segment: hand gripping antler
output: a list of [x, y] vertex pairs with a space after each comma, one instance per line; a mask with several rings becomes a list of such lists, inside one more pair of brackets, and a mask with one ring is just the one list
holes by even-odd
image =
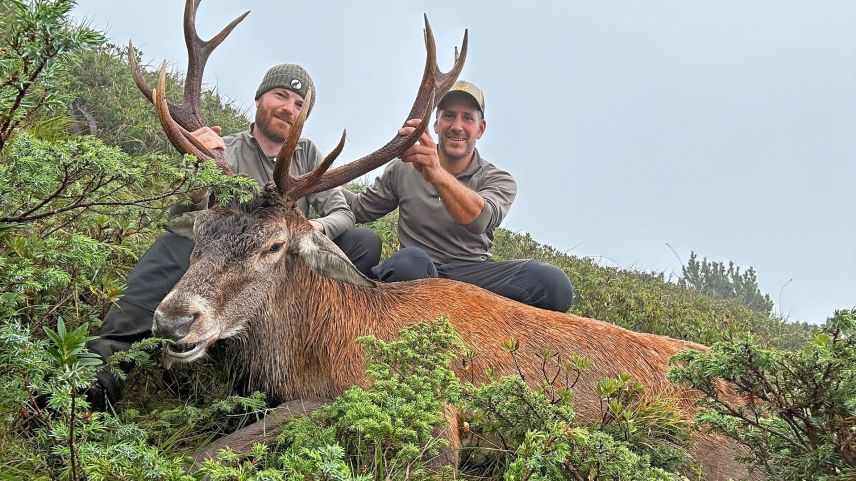
[[[196, 13], [201, 0], [187, 0], [184, 13], [184, 31], [188, 54], [188, 65], [185, 82], [183, 100], [181, 104], [174, 104], [165, 100], [165, 66], [161, 67], [157, 89], [152, 89], [144, 79], [136, 57], [136, 53], [130, 41], [128, 47], [129, 62], [135, 82], [143, 94], [155, 105], [165, 131], [172, 144], [181, 152], [193, 154], [201, 160], [209, 158], [213, 159], [226, 174], [232, 174], [225, 157], [225, 152], [218, 149], [211, 151], [203, 146], [189, 133], [206, 125], [201, 114], [201, 91], [202, 75], [209, 56], [213, 51], [249, 13], [248, 11], [237, 17], [207, 42], [198, 37], [195, 25]], [[159, 107], [157, 98], [159, 95], [163, 97]], [[163, 77], [164, 84], [160, 85]]]
[[405, 137], [397, 135], [385, 145], [369, 155], [327, 172], [327, 170], [341, 150], [344, 140], [344, 134], [338, 147], [329, 155], [311, 172], [295, 178], [288, 173], [288, 168], [306, 116], [301, 114], [293, 126], [286, 142], [277, 157], [277, 165], [274, 178], [279, 192], [294, 200], [304, 196], [337, 187], [357, 178], [399, 156], [416, 143], [427, 127], [433, 107], [434, 99], [444, 95], [452, 86], [463, 67], [467, 50], [467, 33], [465, 32], [460, 55], [455, 51], [455, 62], [451, 70], [447, 73], [440, 72], [436, 59], [436, 45], [430, 25], [426, 16], [424, 16], [425, 27], [426, 61], [422, 80], [415, 100], [407, 120], [414, 118], [422, 118], [421, 122], [414, 132]]

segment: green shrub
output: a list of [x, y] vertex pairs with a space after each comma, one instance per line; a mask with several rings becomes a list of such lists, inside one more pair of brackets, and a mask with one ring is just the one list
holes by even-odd
[[[225, 430], [233, 430], [262, 409], [263, 398], [226, 397], [215, 400], [204, 406], [186, 406], [179, 403], [167, 408], [152, 409], [143, 416], [138, 410], [128, 408], [119, 413], [91, 412], [84, 392], [95, 380], [95, 373], [102, 363], [100, 357], [86, 350], [88, 324], [69, 330], [61, 320], [55, 329], [45, 329], [48, 340], [36, 338], [18, 321], [0, 323], [0, 414], [0, 448], [0, 473], [24, 479], [67, 479], [73, 481], [111, 479], [161, 479], [189, 481], [196, 478], [186, 473], [182, 450], [195, 449], [195, 444], [185, 445], [187, 436], [199, 443], [207, 433], [223, 435]], [[153, 340], [123, 356], [140, 360], [148, 357], [137, 349], [151, 349], [158, 341]], [[223, 422], [228, 415], [236, 422]]]
[[[689, 472], [691, 468], [686, 452], [689, 426], [682, 419], [677, 406], [664, 399], [644, 399], [642, 386], [625, 375], [612, 379], [604, 379], [597, 387], [602, 404], [601, 422], [590, 425], [579, 425], [573, 406], [573, 385], [556, 382], [566, 376], [560, 374], [541, 383], [539, 389], [531, 389], [520, 376], [505, 377], [479, 386], [467, 385], [461, 404], [471, 418], [470, 434], [478, 448], [471, 455], [489, 475], [504, 475], [506, 479], [560, 479], [559, 473], [573, 475], [572, 479], [662, 479], [669, 472]], [[574, 370], [586, 365], [576, 359]]]
[[69, 97], [66, 87], [68, 67], [75, 63], [79, 54], [103, 42], [102, 34], [84, 26], [75, 25], [68, 15], [75, 2], [71, 0], [48, 0], [38, 1], [8, 0], [0, 4], [0, 152], [11, 139], [17, 129], [28, 124], [39, 114], [49, 108], [64, 107]]
[[715, 298], [693, 289], [686, 289], [667, 281], [663, 273], [648, 273], [598, 265], [594, 260], [567, 255], [549, 246], [538, 243], [527, 234], [516, 234], [504, 229], [498, 229], [492, 251], [496, 259], [533, 258], [556, 265], [566, 271], [576, 288], [576, 300], [571, 312], [583, 316], [607, 321], [638, 332], [648, 332], [708, 344], [744, 332], [753, 332], [766, 343], [784, 348], [793, 348], [805, 341], [808, 330], [805, 325], [791, 324], [751, 309], [738, 301]]
[[[399, 340], [388, 342], [369, 337], [360, 340], [367, 362], [367, 376], [371, 384], [369, 388], [354, 387], [347, 390], [331, 406], [313, 414], [314, 425], [301, 424], [284, 432], [283, 439], [289, 446], [285, 454], [293, 460], [312, 452], [318, 455], [334, 443], [344, 448], [353, 472], [370, 474], [373, 479], [427, 479], [431, 474], [425, 464], [447, 445], [445, 437], [439, 435], [446, 425], [444, 413], [446, 405], [455, 401], [459, 397], [458, 382], [448, 366], [463, 344], [446, 318], [432, 323], [422, 323], [401, 330]], [[313, 437], [306, 434], [307, 428], [313, 432], [322, 431], [326, 435]]]
[[121, 295], [126, 275], [136, 260], [162, 230], [166, 208], [186, 196], [190, 190], [208, 185], [217, 185], [226, 196], [247, 196], [247, 178], [226, 178], [212, 162], [201, 163], [197, 169], [191, 158], [181, 161], [161, 155], [133, 157], [92, 137], [81, 137], [64, 140], [40, 140], [25, 131], [18, 134], [0, 154], [0, 226], [0, 268], [5, 274], [0, 280], [0, 318], [23, 318], [27, 324], [52, 326], [61, 315], [72, 327], [86, 321], [98, 324], [101, 313]]
[[[786, 481], [808, 479], [828, 480], [851, 479], [856, 475], [856, 341], [856, 310], [838, 311], [821, 327], [813, 332], [813, 339], [794, 352], [761, 347], [751, 335], [742, 336], [732, 341], [723, 341], [713, 345], [710, 352], [686, 351], [675, 357], [677, 365], [669, 375], [676, 382], [682, 382], [705, 394], [698, 422], [737, 441], [752, 452], [749, 461], [771, 479]], [[720, 379], [733, 383], [743, 401], [722, 397], [715, 387], [715, 382]]]
[[635, 481], [674, 481], [676, 476], [661, 469], [650, 467], [646, 458], [636, 455], [623, 444], [606, 434], [583, 428], [573, 428], [562, 422], [548, 427], [545, 431], [530, 431], [518, 449], [516, 458], [509, 467], [504, 477], [505, 481], [553, 481], [565, 479], [600, 481], [622, 480]]

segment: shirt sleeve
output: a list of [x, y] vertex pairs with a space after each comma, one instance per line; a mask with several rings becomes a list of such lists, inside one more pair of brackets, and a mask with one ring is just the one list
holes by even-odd
[[358, 194], [343, 190], [347, 201], [356, 218], [356, 223], [366, 223], [376, 220], [397, 208], [399, 199], [395, 184], [394, 178], [397, 174], [396, 166], [400, 162], [396, 160], [386, 166], [382, 175], [375, 179], [374, 183], [363, 192]]
[[478, 192], [484, 200], [484, 207], [479, 217], [465, 227], [470, 233], [481, 234], [492, 231], [498, 227], [508, 212], [516, 196], [517, 190], [517, 185], [511, 174], [497, 169], [486, 176]]
[[[355, 218], [343, 194], [343, 189], [336, 187], [326, 191], [308, 195], [307, 199], [320, 217], [313, 220], [321, 223], [324, 228], [324, 232], [330, 239], [334, 239], [355, 225]], [[313, 169], [324, 160], [319, 149], [312, 142], [308, 142], [302, 147], [305, 149], [309, 164]]]
[[211, 196], [210, 193], [198, 202], [194, 203], [191, 199], [187, 199], [186, 201], [175, 204], [169, 209], [169, 219], [188, 212], [194, 212], [208, 209]]

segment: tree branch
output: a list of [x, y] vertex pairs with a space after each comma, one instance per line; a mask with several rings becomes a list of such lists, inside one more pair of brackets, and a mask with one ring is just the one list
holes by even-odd
[[[168, 197], [175, 194], [177, 190], [187, 181], [184, 178], [181, 183], [169, 192], [162, 194], [145, 198], [126, 201], [95, 202], [77, 203], [35, 215], [23, 216], [14, 216], [0, 217], [0, 222], [6, 223], [21, 222], [31, 222], [72, 210], [100, 206], [134, 206], [144, 208], [152, 208], [148, 203]], [[81, 200], [85, 197], [80, 197]]]

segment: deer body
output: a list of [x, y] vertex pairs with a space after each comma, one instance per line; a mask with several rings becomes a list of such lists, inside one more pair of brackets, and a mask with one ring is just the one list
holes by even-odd
[[[518, 374], [510, 355], [503, 347], [503, 342], [510, 338], [521, 340], [517, 357], [523, 361], [521, 369], [527, 378], [539, 382], [543, 377], [537, 359], [542, 348], [561, 353], [565, 359], [574, 353], [594, 361], [592, 367], [582, 375], [576, 389], [575, 405], [586, 420], [599, 416], [599, 403], [593, 386], [601, 380], [627, 372], [653, 390], [664, 386], [669, 357], [684, 349], [703, 349], [702, 345], [661, 336], [633, 332], [606, 322], [540, 309], [506, 299], [475, 286], [445, 279], [429, 279], [363, 287], [332, 280], [316, 274], [304, 264], [296, 263], [284, 278], [290, 280], [279, 292], [276, 309], [248, 322], [245, 335], [230, 345], [230, 351], [249, 382], [248, 389], [266, 391], [272, 404], [308, 397], [334, 398], [350, 386], [364, 384], [365, 361], [355, 341], [358, 337], [370, 335], [386, 340], [394, 340], [402, 327], [444, 316], [448, 318], [469, 348], [477, 351], [472, 374], [457, 362], [453, 367], [460, 378], [482, 380], [484, 370], [489, 368], [501, 375]], [[306, 284], [296, 288], [292, 283]]]
[[[205, 212], [196, 222], [195, 233], [197, 241], [189, 270], [158, 308], [155, 317], [155, 332], [192, 348], [189, 353], [166, 351], [178, 361], [194, 360], [216, 339], [231, 338], [227, 351], [233, 373], [245, 390], [265, 392], [272, 406], [295, 399], [334, 398], [353, 385], [366, 385], [365, 360], [355, 339], [368, 335], [392, 341], [403, 327], [442, 316], [448, 317], [468, 347], [478, 352], [469, 371], [458, 361], [452, 367], [461, 380], [483, 381], [486, 368], [500, 375], [516, 375], [519, 369], [533, 387], [544, 380], [539, 352], [544, 349], [559, 353], [564, 360], [575, 354], [592, 360], [592, 366], [583, 373], [574, 387], [574, 407], [583, 422], [596, 421], [602, 413], [595, 385], [603, 379], [627, 373], [644, 384], [652, 394], [663, 393], [682, 399], [688, 420], [695, 413], [691, 403], [698, 395], [667, 380], [668, 359], [682, 349], [705, 349], [703, 345], [658, 335], [634, 332], [606, 322], [539, 309], [506, 299], [473, 285], [439, 278], [379, 285], [358, 276], [356, 269], [328, 248], [334, 244], [314, 231], [296, 208], [258, 200], [259, 206]], [[713, 480], [746, 475], [744, 467], [734, 462], [735, 446], [715, 436], [696, 432], [691, 453]], [[518, 366], [502, 344], [511, 337], [519, 341]], [[458, 446], [458, 433], [452, 432], [452, 446]]]

